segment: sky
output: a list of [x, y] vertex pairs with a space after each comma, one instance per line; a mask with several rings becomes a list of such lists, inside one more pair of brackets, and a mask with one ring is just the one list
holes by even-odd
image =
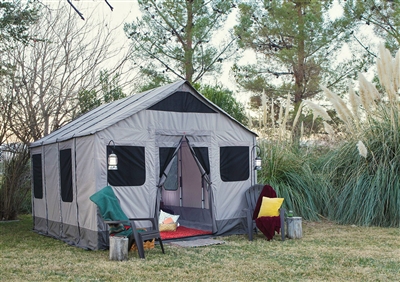
[[[124, 33], [123, 28], [123, 23], [132, 21], [141, 14], [138, 6], [137, 1], [129, 0], [108, 0], [108, 2], [113, 8], [113, 12], [104, 0], [72, 0], [73, 5], [82, 13], [85, 18], [85, 21], [101, 21], [105, 22], [111, 27], [120, 27], [115, 30], [116, 44], [116, 48], [128, 48], [129, 44], [129, 40]], [[206, 82], [213, 84], [216, 82], [222, 83], [226, 87], [234, 91], [237, 91], [234, 80], [229, 73], [233, 62], [225, 62], [223, 66], [222, 75], [211, 78]], [[221, 33], [234, 26], [236, 17], [236, 9], [234, 12], [229, 16], [224, 29], [221, 30]], [[255, 57], [254, 53], [246, 51], [239, 63], [245, 63], [253, 61]], [[341, 15], [342, 11], [340, 5], [336, 2], [329, 15], [333, 18]], [[246, 102], [248, 99], [248, 95], [241, 93], [236, 97], [242, 102]], [[50, 5], [56, 5], [60, 2], [57, 0], [41, 0], [41, 2]], [[340, 57], [344, 58], [351, 55], [345, 47]], [[370, 26], [364, 26], [365, 30], [362, 31], [363, 34], [371, 34]], [[76, 16], [76, 21], [82, 21], [77, 13]], [[224, 35], [219, 36], [216, 34], [213, 38], [220, 38]], [[66, 0], [64, 0], [66, 6], [70, 6]], [[90, 15], [93, 11], [93, 15], [91, 18]]]
[[[82, 13], [86, 21], [106, 21], [111, 28], [121, 26], [115, 31], [115, 35], [118, 39], [116, 46], [116, 48], [127, 48], [129, 45], [129, 41], [123, 30], [123, 23], [132, 21], [141, 15], [137, 1], [127, 0], [108, 0], [108, 2], [113, 8], [113, 12], [104, 0], [72, 0], [73, 5]], [[209, 78], [209, 83], [213, 84], [216, 80], [232, 90], [235, 89], [233, 78], [230, 78], [229, 71], [232, 63], [225, 63], [223, 66], [222, 74], [218, 77]], [[232, 13], [229, 17], [226, 23], [226, 29], [234, 27], [236, 14]], [[50, 0], [41, 0], [42, 3], [49, 5], [57, 5], [60, 1]], [[76, 21], [82, 21], [77, 12], [76, 15]], [[215, 35], [214, 38], [222, 38], [223, 29], [221, 32], [221, 36]], [[66, 7], [70, 6], [67, 0], [64, 0]], [[243, 60], [250, 60], [252, 55], [248, 56]], [[94, 10], [92, 18], [90, 15]]]

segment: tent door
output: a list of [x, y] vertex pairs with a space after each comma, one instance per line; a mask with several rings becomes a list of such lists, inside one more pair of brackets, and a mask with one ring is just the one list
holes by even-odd
[[167, 212], [170, 211], [177, 215], [180, 215], [179, 221], [181, 225], [194, 228], [214, 231], [212, 211], [210, 182], [209, 179], [210, 170], [208, 146], [204, 146], [204, 141], [201, 146], [196, 146], [196, 142], [192, 141], [185, 136], [173, 147], [159, 147], [160, 165], [160, 177], [159, 186], [161, 190], [162, 206]]
[[193, 153], [194, 152], [186, 140], [182, 140], [178, 149], [177, 149], [165, 174], [166, 178], [163, 184], [163, 190], [162, 197], [164, 205], [171, 205], [176, 206], [209, 209], [209, 201], [207, 183], [203, 174], [204, 174], [199, 167], [199, 162], [194, 158]]

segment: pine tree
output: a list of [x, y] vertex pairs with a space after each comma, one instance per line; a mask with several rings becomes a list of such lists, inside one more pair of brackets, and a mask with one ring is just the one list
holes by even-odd
[[132, 40], [132, 57], [135, 62], [141, 61], [140, 66], [145, 79], [142, 85], [152, 84], [152, 87], [163, 84], [177, 78], [185, 79], [191, 82], [199, 81], [204, 75], [220, 71], [221, 63], [235, 52], [233, 37], [227, 36], [226, 40], [217, 39], [221, 42], [219, 47], [212, 42], [216, 33], [223, 25], [232, 9], [236, 6], [232, 0], [138, 0], [142, 17], [124, 26], [125, 34]]

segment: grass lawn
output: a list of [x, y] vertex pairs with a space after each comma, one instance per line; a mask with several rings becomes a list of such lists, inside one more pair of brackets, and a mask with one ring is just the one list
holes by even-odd
[[0, 223], [0, 281], [7, 281], [400, 281], [400, 228], [386, 228], [343, 226], [327, 222], [303, 222], [303, 239], [280, 241], [278, 234], [273, 241], [267, 241], [261, 234], [255, 235], [254, 242], [249, 242], [246, 235], [220, 237], [226, 244], [195, 248], [185, 248], [166, 245], [166, 255], [162, 254], [159, 246], [146, 252], [146, 260], [140, 260], [136, 252], [130, 252], [128, 261], [118, 262], [109, 260], [109, 251], [88, 251], [70, 246], [61, 241], [39, 235], [32, 231], [32, 216], [21, 216], [19, 222]]

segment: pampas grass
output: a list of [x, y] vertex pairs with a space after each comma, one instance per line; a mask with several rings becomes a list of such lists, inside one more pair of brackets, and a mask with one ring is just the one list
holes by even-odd
[[323, 153], [317, 147], [300, 148], [289, 141], [273, 142], [263, 140], [259, 142], [263, 164], [263, 169], [258, 174], [258, 183], [268, 183], [275, 189], [279, 197], [285, 198], [284, 204], [286, 208], [292, 210], [297, 214], [308, 220], [319, 220], [323, 214], [326, 214], [327, 203], [329, 202], [329, 194], [327, 191], [329, 184], [325, 176], [320, 173], [322, 165], [318, 160], [318, 156]]
[[335, 109], [338, 116], [344, 123], [349, 131], [353, 131], [354, 120], [353, 116], [351, 112], [348, 108], [346, 103], [336, 94], [324, 86], [321, 86], [322, 91], [323, 90], [325, 95], [329, 100], [332, 104]]
[[312, 110], [313, 114], [313, 120], [314, 122], [317, 117], [321, 117], [324, 121], [328, 121], [332, 119], [330, 117], [328, 114], [325, 109], [321, 106], [317, 104], [310, 101], [305, 100], [304, 103], [306, 105]]
[[[336, 150], [331, 151], [327, 154], [323, 173], [329, 175], [330, 183], [336, 189], [330, 190], [331, 210], [328, 217], [341, 223], [365, 225], [391, 226], [400, 227], [400, 177], [398, 173], [400, 169], [400, 144], [398, 96], [399, 78], [399, 52], [393, 60], [389, 52], [381, 46], [380, 51], [380, 58], [377, 63], [378, 76], [384, 91], [379, 93], [376, 87], [361, 74], [359, 76], [359, 95], [362, 108], [357, 107], [356, 95], [349, 86], [349, 100], [351, 101], [353, 117], [358, 110], [360, 119], [354, 119], [351, 123], [359, 125], [351, 130], [347, 126], [346, 139]], [[323, 87], [324, 92], [331, 101], [340, 118], [346, 125], [350, 124], [349, 117], [343, 110], [330, 91]]]
[[259, 142], [263, 158], [263, 168], [258, 174], [259, 183], [269, 183], [275, 188], [279, 196], [285, 198], [284, 204], [286, 208], [294, 210], [296, 215], [302, 216], [304, 219], [315, 220], [326, 218], [345, 224], [370, 225], [400, 227], [400, 126], [398, 87], [400, 86], [400, 57], [399, 52], [393, 60], [387, 50], [381, 48], [380, 58], [377, 64], [380, 82], [383, 87], [383, 91], [367, 80], [361, 73], [358, 80], [358, 91], [349, 83], [348, 97], [341, 97], [322, 85], [323, 91], [335, 110], [339, 119], [332, 120], [323, 108], [311, 101], [304, 101], [295, 107], [296, 111], [292, 128], [300, 127], [302, 137], [304, 129], [303, 122], [299, 120], [304, 106], [313, 111], [313, 122], [317, 118], [322, 118], [325, 130], [331, 139], [341, 141], [325, 146], [315, 146], [294, 144], [287, 131], [288, 114], [291, 108], [289, 95], [285, 102], [280, 104], [279, 119], [275, 122], [274, 101], [271, 101], [271, 106], [263, 103], [263, 124], [265, 128], [267, 114], [271, 119], [271, 128], [267, 136]]
[[360, 155], [361, 156], [365, 158], [367, 158], [368, 152], [368, 151], [366, 147], [362, 141], [360, 141], [362, 140], [358, 141], [357, 145], [356, 145]]
[[335, 139], [335, 133], [333, 127], [331, 125], [324, 121], [323, 123], [325, 132], [328, 133], [329, 137], [331, 140], [332, 141], [336, 140]]
[[361, 99], [355, 92], [350, 80], [349, 80], [348, 84], [349, 92], [349, 100], [352, 112], [356, 126], [358, 126], [360, 121], [360, 115], [359, 110], [361, 103]]

